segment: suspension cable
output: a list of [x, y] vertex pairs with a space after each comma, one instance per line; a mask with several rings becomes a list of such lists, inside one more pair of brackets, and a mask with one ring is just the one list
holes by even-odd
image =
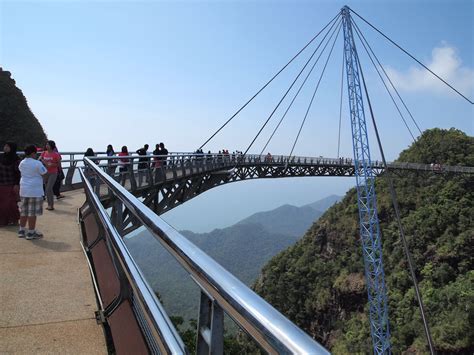
[[341, 132], [342, 112], [343, 92], [344, 80], [345, 56], [344, 45], [343, 48], [342, 64], [341, 77], [341, 84], [340, 99], [339, 120], [338, 139], [337, 158], [339, 158], [340, 154], [340, 144]]
[[330, 20], [311, 40], [286, 64], [262, 87], [241, 107], [237, 111], [219, 128], [197, 149], [201, 149], [231, 121], [235, 117], [251, 102], [284, 70], [309, 46], [329, 25], [333, 24], [340, 15], [340, 12]]
[[[366, 52], [382, 82], [386, 90], [397, 110], [399, 114], [414, 142], [416, 142], [416, 140], [412, 132], [395, 100], [379, 70], [366, 46], [366, 45], [362, 39], [361, 35], [358, 31], [358, 27], [353, 27], [356, 29], [356, 33]], [[354, 22], [351, 23], [354, 24]]]
[[451, 85], [445, 80], [435, 73], [425, 65], [406, 50], [399, 45], [382, 32], [356, 12], [350, 8], [349, 8], [352, 13], [353, 13], [366, 23], [385, 38], [395, 46], [398, 48], [424, 68], [450, 88], [467, 101], [472, 104], [474, 104], [474, 102], [461, 93], [455, 88]]
[[388, 167], [385, 157], [380, 137], [376, 123], [365, 80], [360, 62], [358, 64], [370, 112], [372, 121], [374, 128], [385, 171], [387, 176], [392, 202], [394, 209], [398, 227], [403, 246], [406, 256], [415, 290], [416, 296], [419, 306], [427, 341], [430, 349], [430, 354], [435, 355], [433, 342], [428, 322], [426, 317], [421, 295], [419, 289], [415, 271], [415, 267], [412, 258], [401, 221], [399, 207], [391, 173]]
[[309, 71], [304, 80], [300, 86], [297, 92], [290, 103], [271, 135], [262, 149], [260, 153], [260, 155], [262, 155], [268, 145], [284, 119], [295, 101], [308, 79], [315, 67], [321, 57], [322, 54], [325, 50], [327, 46], [330, 42], [334, 34], [334, 31], [331, 36], [325, 44], [321, 52]]
[[379, 66], [382, 70], [391, 85], [391, 86], [395, 92], [406, 110], [410, 116], [413, 122], [421, 135], [422, 131], [413, 116], [411, 112], [408, 108], [398, 91], [390, 78], [390, 77], [386, 71], [378, 58], [362, 32], [353, 18], [351, 18], [352, 22], [352, 23], [358, 32], [358, 36], [363, 38], [363, 39], [373, 56], [376, 60]]
[[[329, 29], [318, 46], [299, 73], [283, 96], [278, 103], [271, 113], [249, 145], [246, 149], [243, 154], [244, 157], [246, 154], [250, 149], [255, 141], [273, 116], [274, 114], [293, 87], [296, 82], [308, 65], [327, 36], [332, 30], [333, 27], [336, 22], [334, 22]], [[340, 23], [341, 25], [342, 21], [343, 20], [340, 20], [335, 28], [337, 28]]]
[[314, 92], [300, 127], [298, 133], [296, 137], [289, 155], [289, 157], [291, 157], [298, 140], [303, 127], [313, 103], [316, 94], [320, 84], [325, 72], [327, 65], [332, 54], [333, 50], [341, 29], [342, 27], [342, 20], [341, 23], [338, 29], [337, 35], [335, 37], [331, 49], [327, 58]]

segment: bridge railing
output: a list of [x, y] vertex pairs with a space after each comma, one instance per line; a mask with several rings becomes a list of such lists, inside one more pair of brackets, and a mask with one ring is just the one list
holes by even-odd
[[[140, 156], [134, 153], [128, 156], [120, 157], [116, 155], [108, 157], [105, 152], [98, 152], [95, 157], [88, 157], [97, 162], [99, 166], [118, 179], [123, 175], [129, 175], [132, 170], [137, 174], [139, 170], [144, 170], [149, 169], [155, 171], [158, 166], [163, 170], [194, 168], [201, 166], [208, 169], [225, 168], [231, 168], [237, 164], [261, 165], [270, 164], [274, 165], [279, 164], [287, 166], [292, 164], [307, 165], [331, 165], [352, 166], [352, 159], [348, 158], [305, 157], [277, 155], [272, 156], [247, 154], [247, 155], [238, 154], [206, 153], [202, 154], [185, 152], [172, 152], [165, 156], [155, 155]], [[81, 181], [77, 169], [84, 166], [83, 162], [84, 152], [61, 152], [63, 159], [61, 164], [65, 177], [63, 184], [64, 190], [68, 190], [80, 187]], [[129, 168], [127, 172], [119, 171], [125, 167]], [[128, 162], [122, 165], [121, 160]], [[145, 158], [145, 163], [139, 163]]]
[[[84, 182], [84, 188], [88, 205], [100, 223], [97, 239], [88, 244], [83, 240], [88, 258], [92, 259], [93, 252], [100, 247], [98, 241], [104, 240], [109, 252], [115, 272], [120, 275], [118, 291], [116, 297], [111, 299], [106, 303], [106, 294], [112, 293], [108, 285], [100, 290], [95, 279], [97, 270], [105, 268], [95, 264], [94, 272], [91, 270], [100, 306], [100, 311], [102, 321], [108, 320], [112, 317], [123, 318], [124, 311], [119, 308], [124, 301], [130, 302], [131, 308], [135, 314], [135, 318], [140, 325], [149, 353], [157, 354], [161, 353], [186, 354], [185, 346], [165, 311], [130, 254], [121, 236], [113, 225], [107, 213], [82, 170], [79, 170]], [[114, 344], [116, 351], [121, 352], [142, 343], [134, 338], [131, 342], [130, 338], [121, 340], [122, 345]], [[118, 326], [127, 326], [131, 331], [130, 316], [126, 323]], [[106, 283], [114, 282], [109, 271]], [[104, 254], [96, 264], [104, 263]], [[110, 328], [118, 328], [116, 324], [112, 325], [108, 324]], [[134, 351], [139, 351], [139, 346]]]
[[[239, 153], [226, 154], [222, 153], [196, 153], [182, 152], [178, 153], [172, 152], [165, 156], [155, 155], [140, 156], [135, 153], [125, 157], [114, 156], [108, 157], [105, 152], [98, 152], [95, 157], [88, 157], [96, 162], [103, 169], [117, 180], [124, 182], [128, 180], [129, 187], [142, 186], [142, 179], [148, 183], [162, 180], [167, 177], [173, 178], [194, 173], [201, 173], [207, 170], [226, 169], [231, 169], [237, 165], [261, 166], [272, 165], [279, 165], [286, 168], [291, 165], [312, 166], [353, 167], [353, 158], [338, 158], [273, 155], [257, 155], [251, 154], [243, 155]], [[77, 169], [83, 166], [84, 152], [60, 152], [63, 158], [61, 167], [65, 176], [63, 187], [65, 191], [82, 187], [81, 180]], [[446, 166], [438, 164], [426, 164], [391, 162], [387, 165], [394, 170], [415, 170], [422, 171], [463, 173], [474, 174], [474, 167], [452, 166]], [[375, 160], [370, 162], [373, 168], [383, 171], [384, 167], [381, 161]]]
[[[274, 165], [279, 164], [285, 165], [292, 164], [309, 165], [318, 164], [341, 165], [351, 165], [351, 160], [346, 158], [336, 159], [325, 158], [303, 157], [274, 156], [270, 159], [264, 155], [218, 154], [220, 153], [200, 154], [183, 152], [177, 153], [171, 153], [165, 156], [155, 155], [140, 156], [136, 154], [120, 157], [116, 155], [108, 157], [105, 152], [98, 152], [95, 157], [88, 157], [98, 163], [98, 165], [119, 180], [125, 175], [130, 179], [130, 172], [134, 171], [135, 175], [138, 175], [140, 170], [142, 175], [146, 175], [146, 169], [156, 171], [156, 168], [161, 168], [162, 171], [167, 170], [178, 169], [196, 168], [200, 166], [207, 169], [226, 168], [231, 168], [236, 164], [256, 164], [265, 165], [266, 163]], [[60, 152], [63, 158], [61, 163], [65, 178], [63, 185], [64, 190], [68, 190], [80, 187], [81, 181], [77, 169], [84, 166], [83, 161], [84, 153], [80, 152]], [[140, 161], [145, 159], [145, 163]], [[123, 168], [127, 168], [126, 172]], [[202, 169], [197, 171], [202, 172]]]
[[[135, 269], [135, 263], [121, 240], [122, 223], [117, 223], [125, 213], [134, 218], [134, 222], [145, 227], [170, 253], [189, 274], [201, 290], [201, 296], [198, 326], [198, 335], [197, 348], [198, 354], [223, 353], [223, 311], [227, 314], [266, 351], [272, 354], [328, 354], [326, 350], [220, 265], [149, 209], [89, 158], [84, 158], [86, 172], [81, 175], [86, 182], [85, 187], [88, 199], [98, 214], [102, 223], [116, 244], [126, 268]], [[170, 327], [169, 319], [163, 315], [156, 298], [148, 292], [149, 300], [144, 299], [145, 304], [150, 301], [151, 305], [145, 309], [152, 318], [162, 319], [161, 323], [157, 321], [151, 325], [158, 327], [155, 333], [159, 333], [162, 325], [171, 334], [175, 334]], [[113, 196], [114, 204], [110, 219], [90, 181], [99, 181], [109, 190], [109, 195]], [[138, 269], [135, 273], [139, 279], [135, 283], [140, 283], [145, 290], [151, 290]], [[160, 341], [174, 341], [174, 336]]]

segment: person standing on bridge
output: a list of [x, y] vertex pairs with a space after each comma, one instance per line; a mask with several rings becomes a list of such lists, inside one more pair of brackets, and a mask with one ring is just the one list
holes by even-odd
[[[88, 179], [90, 183], [94, 188], [96, 184], [96, 177], [92, 169], [86, 166], [84, 170], [85, 175]], [[84, 154], [84, 157], [96, 157], [96, 155], [92, 148], [88, 148]], [[93, 160], [93, 162], [98, 165], [99, 165], [99, 161], [97, 160]]]
[[46, 194], [48, 206], [46, 209], [49, 210], [54, 210], [54, 195], [53, 188], [57, 178], [58, 173], [58, 169], [61, 165], [61, 157], [59, 153], [55, 151], [56, 145], [54, 141], [51, 140], [46, 143], [46, 150], [41, 154], [40, 159], [47, 168], [46, 183]]
[[[59, 164], [58, 168], [58, 172], [56, 180], [53, 186], [53, 193], [56, 197], [57, 201], [65, 196], [60, 193], [62, 182], [63, 179], [64, 181], [65, 176], [60, 162]], [[59, 153], [59, 152], [56, 145], [56, 148], [53, 150], [57, 153]]]
[[18, 167], [21, 159], [17, 156], [16, 151], [17, 147], [15, 143], [6, 143], [4, 147], [4, 154], [0, 156], [0, 226], [12, 225], [17, 223], [20, 216], [17, 205], [20, 177], [20, 172]]
[[160, 156], [161, 154], [160, 161], [163, 163], [161, 164], [164, 168], [167, 164], [167, 159], [168, 151], [165, 147], [164, 143], [162, 142], [159, 144], [160, 148]]
[[158, 157], [161, 153], [160, 149], [160, 145], [158, 144], [156, 144], [155, 147], [155, 149], [152, 154], [156, 157], [153, 158], [153, 162], [154, 160], [153, 166], [155, 169], [160, 167], [160, 157]]
[[[116, 160], [114, 159], [108, 159], [107, 162], [107, 174], [111, 175], [112, 177], [115, 173], [116, 167]], [[112, 145], [109, 144], [106, 151], [107, 157], [113, 157], [115, 154], [114, 150]]]
[[[149, 180], [147, 171], [149, 167], [148, 160], [150, 159], [141, 157], [138, 161], [139, 161], [138, 166], [138, 184], [141, 188], [143, 180], [143, 177], [145, 177], [145, 181], [147, 184]], [[146, 144], [145, 143], [144, 147], [137, 150], [136, 153], [141, 156], [145, 156], [149, 154], [148, 153], [147, 151], [150, 145]]]
[[[120, 158], [118, 164], [119, 164], [120, 180], [121, 185], [125, 185], [126, 178], [126, 174], [128, 170], [129, 166], [129, 159]], [[120, 157], [129, 156], [129, 154], [127, 146], [123, 146], [120, 153], [118, 153], [119, 158]]]
[[[25, 158], [19, 165], [19, 170], [21, 174], [20, 187], [21, 208], [20, 213], [20, 225], [18, 235], [21, 238], [26, 237], [27, 240], [38, 239], [43, 237], [42, 233], [36, 230], [36, 221], [38, 216], [42, 215], [43, 209], [43, 197], [44, 193], [43, 186], [43, 180], [42, 176], [48, 174], [47, 168], [40, 162], [36, 160], [36, 146], [31, 145], [25, 148]], [[25, 228], [28, 221], [28, 229]]]

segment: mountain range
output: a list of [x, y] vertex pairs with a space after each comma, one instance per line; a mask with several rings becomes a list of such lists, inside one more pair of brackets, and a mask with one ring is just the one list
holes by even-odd
[[[250, 285], [255, 281], [265, 263], [278, 253], [297, 242], [307, 229], [323, 214], [326, 209], [341, 199], [340, 196], [333, 195], [308, 205], [298, 207], [286, 204], [270, 211], [256, 213], [227, 228], [216, 229], [208, 233], [195, 233], [188, 231], [180, 232], [243, 282]], [[199, 299], [199, 289], [186, 272], [148, 231], [142, 231], [134, 236], [126, 239], [126, 243], [131, 253], [153, 288], [160, 295], [168, 314], [185, 317], [185, 319], [196, 318]]]

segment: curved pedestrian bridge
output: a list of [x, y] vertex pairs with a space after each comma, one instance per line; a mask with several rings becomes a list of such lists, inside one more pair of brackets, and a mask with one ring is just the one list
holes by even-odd
[[[376, 176], [384, 174], [386, 169], [381, 161], [362, 162], [359, 166], [355, 166], [353, 160], [349, 158], [336, 158], [272, 155], [259, 155], [172, 153], [166, 156], [153, 156], [141, 157], [136, 155], [125, 157], [127, 170], [121, 172], [119, 168], [125, 165], [119, 165], [116, 157], [99, 156], [92, 159], [105, 171], [112, 176], [137, 197], [141, 198], [143, 203], [158, 214], [162, 214], [208, 190], [229, 183], [254, 179], [273, 178], [331, 176], [344, 177], [354, 177], [357, 171], [364, 169], [371, 169]], [[406, 174], [409, 170], [417, 173], [458, 174], [474, 174], [474, 167], [456, 166], [444, 166], [437, 164], [424, 164], [404, 162], [389, 162], [386, 167], [396, 174]], [[71, 160], [64, 160], [70, 164], [66, 176], [66, 186], [70, 188], [80, 188], [83, 184], [73, 184], [72, 180], [76, 168], [82, 164], [82, 157], [77, 157], [78, 153], [64, 153], [70, 154]], [[109, 191], [104, 189], [105, 185], [96, 185], [96, 191], [105, 205], [110, 206], [111, 201]]]
[[17, 237], [18, 226], [0, 227], [0, 241], [2, 245], [0, 253], [0, 354], [107, 354], [102, 326], [97, 324], [94, 313], [98, 309], [86, 260], [80, 242], [80, 235], [77, 220], [77, 210], [85, 201], [84, 191], [73, 191], [65, 193], [65, 198], [56, 202], [54, 212], [45, 211], [38, 219], [37, 228], [44, 233], [44, 239], [29, 241]]
[[[58, 201], [54, 212], [47, 211], [38, 221], [38, 228], [46, 235], [43, 240], [28, 241], [17, 238], [17, 227], [0, 228], [2, 244], [0, 267], [0, 353], [106, 353], [106, 338], [118, 349], [140, 353], [186, 353], [184, 345], [156, 297], [128, 252], [122, 240], [132, 230], [144, 226], [182, 265], [201, 289], [198, 331], [198, 354], [206, 354], [211, 348], [216, 353], [223, 353], [223, 316], [224, 311], [263, 348], [272, 353], [316, 353], [326, 354], [325, 350], [215, 262], [156, 216], [213, 187], [246, 179], [315, 176], [354, 176], [357, 170], [350, 159], [338, 159], [291, 157], [173, 154], [166, 157], [144, 157], [127, 156], [127, 171], [117, 171], [117, 157], [98, 157], [92, 160], [86, 159], [86, 167], [81, 174], [86, 184], [72, 183], [72, 179], [83, 158], [69, 160], [67, 188], [83, 187], [87, 197], [79, 190], [67, 192], [65, 199]], [[402, 175], [407, 170], [432, 173], [450, 173], [473, 174], [472, 167], [452, 167], [404, 163], [391, 163], [388, 168]], [[380, 162], [369, 164], [377, 176], [386, 171]], [[97, 325], [96, 318], [103, 326]]]

